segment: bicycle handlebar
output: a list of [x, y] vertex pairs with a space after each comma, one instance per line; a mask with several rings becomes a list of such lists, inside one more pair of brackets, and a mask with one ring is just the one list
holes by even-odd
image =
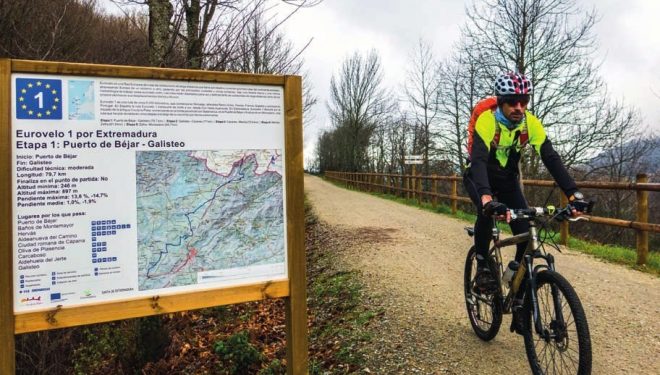
[[[571, 221], [588, 220], [588, 218], [582, 217], [578, 217], [572, 218], [572, 212], [574, 208], [570, 204], [562, 208], [555, 208], [554, 206], [540, 207], [532, 207], [524, 209], [510, 209], [511, 215], [511, 220], [531, 219], [542, 216], [550, 216], [559, 221], [567, 219]], [[587, 210], [583, 213], [590, 213], [595, 202], [590, 200]]]

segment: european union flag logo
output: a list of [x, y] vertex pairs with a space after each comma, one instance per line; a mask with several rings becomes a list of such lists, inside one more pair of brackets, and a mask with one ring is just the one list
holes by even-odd
[[62, 120], [62, 81], [52, 79], [16, 78], [16, 109], [17, 119], [29, 119], [46, 120], [51, 119]]

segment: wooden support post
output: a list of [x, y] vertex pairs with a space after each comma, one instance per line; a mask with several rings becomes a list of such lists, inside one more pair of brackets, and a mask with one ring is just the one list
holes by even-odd
[[[569, 232], [569, 224], [568, 220], [565, 220], [560, 223], [560, 244], [567, 246], [568, 242]], [[563, 191], [559, 190], [560, 200], [560, 207], [564, 207], [568, 204], [568, 200]]]
[[284, 89], [285, 125], [293, 131], [288, 131], [284, 141], [288, 158], [286, 177], [287, 187], [286, 191], [287, 205], [287, 241], [289, 250], [288, 267], [288, 273], [290, 285], [290, 295], [285, 299], [287, 354], [287, 374], [308, 374], [308, 351], [306, 273], [306, 263], [305, 240], [303, 172], [304, 174], [302, 123], [302, 81], [300, 76], [286, 76]]
[[[452, 191], [451, 196], [452, 194], [451, 207], [451, 211], [453, 215], [456, 215], [457, 211], [458, 195], [457, 191], [458, 189], [457, 179], [455, 178], [452, 181]], [[453, 177], [457, 177], [454, 173]]]
[[[15, 350], [13, 298], [13, 254], [12, 219], [12, 190], [12, 169], [8, 161], [0, 170], [0, 217], [9, 219], [3, 221], [0, 225], [0, 234], [3, 239], [0, 243], [0, 263], [5, 271], [0, 272], [0, 374], [15, 374]], [[2, 160], [9, 160], [12, 150], [11, 144], [10, 107], [10, 87], [11, 67], [9, 59], [0, 59], [0, 151], [3, 155]]]
[[416, 166], [414, 163], [412, 166], [412, 185], [411, 183], [412, 194], [411, 198], [414, 199], [412, 200], [417, 199], [419, 203], [419, 198], [417, 190], [417, 185], [418, 181], [417, 177]]
[[[438, 200], [437, 196], [438, 190], [438, 181], [437, 179], [433, 179], [432, 186], [433, 186], [432, 189], [433, 194], [434, 194], [432, 198], [432, 205], [434, 209], [437, 208]], [[433, 173], [433, 177], [437, 177], [437, 175]]]
[[[637, 256], [637, 265], [644, 265], [647, 263], [649, 254], [649, 235], [648, 231], [640, 230], [638, 229], [636, 234]], [[648, 223], [648, 191], [637, 190], [637, 212], [636, 221], [644, 223]], [[648, 183], [648, 176], [645, 174], [638, 174], [636, 177], [636, 183]]]
[[404, 197], [407, 199], [409, 199], [410, 195], [409, 188], [409, 183], [410, 179], [408, 176], [404, 176], [406, 177], [403, 177], [405, 182], [404, 183]]

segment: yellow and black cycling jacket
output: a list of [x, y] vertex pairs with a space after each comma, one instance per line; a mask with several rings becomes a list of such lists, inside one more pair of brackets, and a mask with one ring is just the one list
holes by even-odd
[[[515, 128], [510, 130], [504, 125], [497, 122], [493, 112], [485, 111], [478, 118], [475, 125], [475, 132], [470, 160], [469, 176], [475, 183], [479, 195], [489, 194], [506, 189], [513, 183], [518, 183], [519, 169], [519, 163], [522, 147], [526, 146], [520, 144], [520, 136], [526, 128], [528, 138], [527, 142], [540, 156], [544, 164], [559, 186], [568, 197], [578, 190], [575, 183], [568, 173], [560, 157], [553, 147], [540, 120], [530, 112], [526, 110], [523, 122]], [[496, 126], [499, 127], [499, 143], [494, 144]]]

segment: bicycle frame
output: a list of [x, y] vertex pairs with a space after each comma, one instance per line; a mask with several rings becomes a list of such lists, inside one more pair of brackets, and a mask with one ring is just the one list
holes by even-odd
[[[514, 309], [522, 308], [524, 293], [519, 293], [526, 275], [529, 275], [527, 286], [523, 292], [528, 292], [532, 303], [533, 310], [533, 319], [536, 332], [540, 335], [544, 336], [542, 323], [539, 318], [539, 309], [536, 290], [536, 274], [539, 269], [545, 268], [555, 271], [554, 258], [551, 254], [544, 255], [539, 249], [541, 245], [538, 236], [538, 232], [535, 220], [531, 219], [529, 222], [530, 227], [528, 232], [520, 234], [501, 240], [499, 238], [499, 229], [494, 221], [493, 235], [494, 243], [493, 250], [502, 273], [504, 265], [501, 254], [501, 248], [515, 245], [527, 241], [527, 246], [518, 269], [512, 278], [511, 286], [506, 294], [505, 286], [500, 280], [500, 287], [503, 296], [506, 295], [503, 301], [503, 311], [510, 312]], [[552, 294], [558, 320], [563, 321], [563, 316], [561, 310], [558, 292], [553, 287]], [[533, 258], [540, 258], [545, 260], [548, 265], [541, 265], [533, 266]], [[518, 303], [514, 307], [514, 302]]]

